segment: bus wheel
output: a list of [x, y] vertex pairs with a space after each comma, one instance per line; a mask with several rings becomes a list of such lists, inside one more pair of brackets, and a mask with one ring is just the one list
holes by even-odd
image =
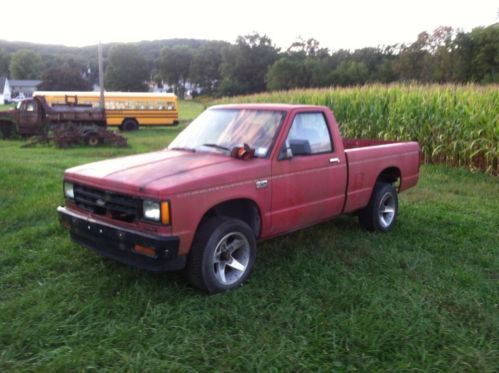
[[119, 129], [123, 131], [135, 131], [139, 129], [139, 126], [136, 120], [132, 119], [125, 119]]

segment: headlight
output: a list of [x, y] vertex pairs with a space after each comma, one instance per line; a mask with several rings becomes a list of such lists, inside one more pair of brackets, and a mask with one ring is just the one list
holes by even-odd
[[147, 200], [143, 200], [143, 215], [145, 219], [159, 222], [161, 216], [160, 203], [156, 201]]
[[73, 183], [67, 182], [65, 180], [64, 184], [63, 189], [64, 187], [64, 196], [67, 198], [74, 199], [74, 188]]
[[160, 202], [151, 200], [143, 200], [143, 217], [144, 219], [156, 222], [160, 222], [165, 225], [169, 225], [171, 223], [170, 216], [170, 206], [169, 201], [164, 201]]

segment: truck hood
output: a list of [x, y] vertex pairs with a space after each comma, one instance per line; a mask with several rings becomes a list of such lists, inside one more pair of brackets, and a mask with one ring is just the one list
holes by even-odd
[[267, 160], [260, 159], [253, 159], [248, 161], [238, 160], [222, 154], [202, 152], [194, 153], [184, 151], [164, 150], [154, 152], [102, 161], [86, 164], [66, 170], [65, 179], [113, 191], [149, 196], [156, 196], [161, 198], [168, 195], [221, 185], [261, 177], [271, 170]]

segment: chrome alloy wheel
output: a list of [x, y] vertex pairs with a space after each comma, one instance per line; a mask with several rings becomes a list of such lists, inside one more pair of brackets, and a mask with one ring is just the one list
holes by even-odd
[[231, 285], [237, 282], [246, 272], [250, 258], [250, 244], [243, 234], [236, 232], [231, 232], [224, 236], [218, 243], [213, 256], [213, 272], [218, 282], [224, 285]]
[[380, 202], [378, 211], [379, 221], [382, 227], [386, 228], [391, 225], [395, 217], [396, 209], [396, 203], [394, 197], [389, 193], [385, 193], [382, 198]]

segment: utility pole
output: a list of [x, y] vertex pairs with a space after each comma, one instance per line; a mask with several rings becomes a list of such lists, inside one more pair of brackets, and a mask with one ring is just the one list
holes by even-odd
[[101, 109], [105, 109], [104, 92], [104, 86], [103, 67], [102, 46], [101, 42], [99, 40], [98, 49], [98, 59], [99, 77], [100, 97], [100, 105]]

